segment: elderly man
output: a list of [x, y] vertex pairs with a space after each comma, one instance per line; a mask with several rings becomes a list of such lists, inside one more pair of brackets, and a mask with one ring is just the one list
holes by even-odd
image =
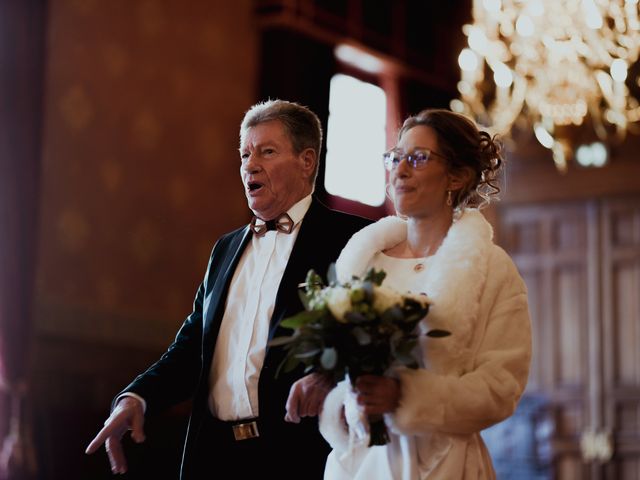
[[[104, 442], [113, 473], [125, 473], [127, 466], [121, 439], [129, 429], [135, 442], [144, 441], [143, 417], [189, 399], [193, 401], [182, 461], [181, 479], [221, 478], [220, 472], [233, 472], [232, 478], [320, 479], [329, 449], [319, 435], [316, 422], [308, 418], [297, 424], [302, 416], [314, 416], [330, 385], [322, 378], [313, 374], [298, 382], [300, 371], [275, 378], [274, 373], [282, 357], [281, 350], [268, 348], [267, 343], [277, 333], [281, 319], [303, 310], [296, 289], [310, 268], [324, 273], [353, 233], [369, 223], [365, 219], [327, 209], [312, 196], [318, 169], [322, 135], [321, 126], [316, 114], [296, 103], [276, 100], [255, 105], [245, 114], [240, 131], [240, 171], [249, 207], [255, 215], [250, 224], [221, 237], [213, 248], [205, 276], [196, 294], [193, 310], [182, 325], [174, 341], [160, 359], [139, 376], [115, 398], [111, 414], [102, 429], [86, 449], [93, 454]], [[300, 388], [314, 393], [305, 404], [298, 404]], [[287, 421], [284, 414], [289, 390], [294, 382]]]

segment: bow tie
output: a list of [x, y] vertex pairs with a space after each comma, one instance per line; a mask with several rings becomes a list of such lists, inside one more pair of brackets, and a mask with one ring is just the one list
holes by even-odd
[[254, 215], [250, 223], [250, 227], [254, 234], [259, 237], [263, 236], [268, 230], [275, 230], [289, 234], [293, 229], [294, 223], [290, 216], [286, 213], [283, 213], [275, 219], [264, 222]]

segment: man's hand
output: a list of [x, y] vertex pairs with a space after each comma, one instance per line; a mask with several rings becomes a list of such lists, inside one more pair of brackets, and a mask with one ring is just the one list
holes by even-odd
[[333, 387], [333, 384], [328, 376], [318, 373], [312, 373], [295, 382], [291, 387], [286, 404], [286, 408], [287, 412], [284, 419], [288, 422], [296, 423], [300, 422], [301, 417], [310, 417], [317, 416], [321, 411], [325, 398]]
[[87, 447], [85, 453], [92, 454], [104, 443], [109, 459], [112, 472], [121, 474], [127, 472], [127, 464], [122, 445], [121, 440], [123, 436], [127, 431], [131, 430], [131, 437], [136, 443], [140, 443], [145, 440], [145, 436], [143, 428], [144, 420], [143, 406], [139, 400], [133, 397], [125, 396], [119, 401], [109, 417], [100, 431]]

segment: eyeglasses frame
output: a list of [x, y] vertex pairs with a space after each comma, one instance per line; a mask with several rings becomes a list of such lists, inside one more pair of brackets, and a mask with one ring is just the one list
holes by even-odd
[[[428, 163], [432, 155], [438, 156], [446, 160], [448, 158], [443, 155], [430, 149], [423, 148], [419, 148], [415, 149], [410, 152], [405, 152], [401, 154], [402, 150], [396, 149], [398, 148], [394, 148], [387, 151], [382, 155], [383, 161], [384, 166], [387, 171], [392, 171], [396, 169], [404, 159], [412, 168], [417, 170], [425, 167]], [[411, 158], [416, 152], [421, 152], [427, 154], [426, 160], [418, 166]], [[392, 163], [389, 167], [387, 159], [388, 155], [394, 152], [400, 155], [400, 161], [394, 166]]]

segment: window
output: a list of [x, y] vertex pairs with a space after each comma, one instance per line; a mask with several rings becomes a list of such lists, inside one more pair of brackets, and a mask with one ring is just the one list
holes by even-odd
[[329, 194], [357, 201], [372, 206], [381, 206], [385, 200], [385, 173], [382, 161], [382, 154], [386, 148], [386, 96], [384, 91], [379, 87], [344, 74], [335, 74], [330, 83], [329, 114], [327, 132], [327, 144], [325, 182], [325, 188]]

